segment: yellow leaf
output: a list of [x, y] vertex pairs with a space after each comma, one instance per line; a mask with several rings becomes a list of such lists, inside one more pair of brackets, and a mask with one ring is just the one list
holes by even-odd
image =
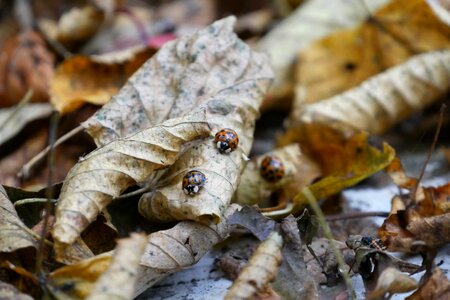
[[401, 63], [413, 55], [424, 52], [446, 48], [450, 48], [450, 27], [440, 20], [425, 0], [397, 0], [389, 3], [377, 11], [360, 25], [352, 29], [342, 30], [314, 43], [300, 53], [298, 66], [296, 72], [298, 81], [297, 86], [297, 101], [309, 103], [318, 101], [333, 96], [359, 84], [368, 78], [386, 69]]

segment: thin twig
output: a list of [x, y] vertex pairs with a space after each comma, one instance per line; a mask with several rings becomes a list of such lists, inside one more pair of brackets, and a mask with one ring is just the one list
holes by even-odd
[[0, 124], [0, 130], [3, 129], [3, 128], [20, 110], [23, 106], [24, 106], [30, 101], [33, 94], [33, 92], [30, 88], [20, 101], [15, 107], [11, 114]]
[[[44, 203], [48, 201], [48, 199], [46, 198], [25, 198], [27, 199], [22, 199], [14, 202], [14, 207], [17, 207], [22, 205], [38, 203]], [[52, 202], [55, 203], [58, 201], [55, 199], [51, 199]]]
[[440, 111], [439, 119], [431, 147], [430, 148], [420, 174], [414, 187], [411, 192], [411, 198], [413, 203], [415, 203], [416, 197], [416, 193], [420, 183], [424, 176], [426, 169], [426, 168], [430, 161], [434, 150], [436, 146], [439, 136], [443, 121], [444, 117], [444, 112], [446, 108], [446, 104], [442, 104]]
[[[308, 203], [314, 212], [317, 217], [320, 226], [321, 226], [325, 236], [329, 241], [334, 254], [338, 263], [340, 270], [345, 270], [345, 262], [343, 257], [341, 253], [337, 247], [333, 236], [327, 222], [326, 221], [323, 213], [310, 189], [306, 187], [300, 192], [305, 196], [308, 201]], [[351, 299], [355, 299], [355, 293], [350, 278], [346, 272], [341, 272], [341, 275], [343, 278], [347, 287], [349, 295]]]
[[48, 232], [49, 217], [51, 213], [52, 207], [52, 201], [51, 197], [53, 193], [53, 177], [55, 164], [54, 149], [59, 121], [60, 116], [58, 112], [56, 112], [52, 115], [51, 119], [49, 131], [49, 137], [50, 151], [48, 161], [48, 180], [47, 184], [50, 188], [46, 192], [47, 199], [44, 210], [45, 212], [40, 240], [36, 256], [36, 274], [40, 275], [42, 268], [42, 263], [44, 251], [45, 238]]
[[[45, 157], [49, 152], [52, 148], [48, 145], [47, 147], [25, 164], [17, 175], [19, 178], [24, 179], [28, 178], [30, 175], [31, 169]], [[53, 147], [54, 149], [77, 134], [83, 131], [83, 127], [80, 125], [59, 138], [54, 144]]]
[[326, 221], [331, 221], [342, 220], [353, 219], [369, 217], [384, 217], [384, 218], [389, 216], [389, 212], [386, 212], [376, 211], [374, 212], [357, 212], [342, 214], [330, 216], [325, 216]]
[[148, 186], [144, 186], [144, 187], [129, 193], [121, 195], [112, 199], [114, 201], [122, 200], [127, 198], [142, 194], [147, 192], [151, 190], [151, 186], [150, 185]]

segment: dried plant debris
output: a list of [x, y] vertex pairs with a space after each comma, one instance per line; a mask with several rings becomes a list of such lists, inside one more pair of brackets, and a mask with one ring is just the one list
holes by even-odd
[[53, 75], [54, 62], [55, 58], [46, 47], [45, 42], [39, 34], [33, 31], [26, 31], [16, 36], [12, 37], [5, 42], [0, 53], [0, 107], [10, 106], [18, 103], [30, 88], [33, 92], [32, 101], [43, 102], [48, 100], [49, 81]]
[[426, 275], [422, 282], [420, 284], [419, 289], [410, 296], [405, 299], [409, 300], [415, 300], [438, 299], [448, 299], [450, 296], [450, 282], [444, 272], [440, 268], [436, 267], [432, 271], [431, 273]]
[[[282, 191], [284, 199], [292, 198], [297, 193], [299, 188], [303, 187], [309, 184], [320, 175], [319, 166], [302, 153], [298, 144], [292, 144], [254, 158], [247, 164], [242, 174], [239, 185], [234, 197], [233, 201], [242, 204], [263, 204], [265, 199], [269, 198], [274, 191]], [[278, 181], [269, 181], [263, 177], [262, 162], [269, 157], [273, 157], [282, 162], [282, 167], [283, 175]]]
[[370, 12], [387, 2], [387, 0], [368, 1], [365, 8], [364, 4], [356, 0], [347, 1], [337, 0], [339, 1], [310, 0], [301, 5], [289, 16], [283, 20], [272, 30], [258, 42], [257, 49], [262, 51], [266, 51], [270, 56], [275, 73], [276, 80], [271, 91], [271, 96], [278, 97], [293, 89], [292, 85], [295, 84], [291, 80], [291, 69], [298, 52], [315, 40], [323, 37], [341, 28], [347, 28], [355, 25], [369, 16]]
[[0, 111], [0, 145], [1, 145], [10, 139], [18, 134], [28, 123], [37, 119], [48, 117], [51, 113], [53, 109], [50, 104], [46, 103], [38, 103], [34, 104], [29, 104], [22, 107], [13, 106], [13, 107], [2, 109]]
[[396, 195], [392, 200], [391, 213], [377, 232], [389, 250], [393, 251], [416, 252], [422, 252], [450, 242], [450, 221], [449, 204], [450, 185], [449, 183], [436, 187], [426, 187], [418, 186], [417, 179], [408, 177], [405, 173], [399, 160], [395, 160], [386, 170], [393, 177], [394, 181], [399, 187], [408, 189], [411, 194], [401, 197]]
[[370, 292], [366, 299], [370, 300], [381, 299], [389, 298], [391, 295], [399, 293], [404, 293], [415, 290], [418, 286], [417, 281], [396, 269], [392, 267], [388, 267], [381, 273], [377, 280], [377, 284], [374, 290]]
[[[136, 271], [138, 275], [134, 297], [138, 295], [169, 274], [191, 266], [196, 263], [216, 244], [224, 240], [228, 235], [231, 229], [226, 219], [240, 207], [232, 205], [225, 211], [221, 222], [217, 224], [213, 222], [207, 224], [190, 221], [180, 222], [171, 229], [156, 232], [149, 235], [144, 253], [140, 261], [140, 267]], [[83, 299], [92, 292], [96, 281], [110, 265], [112, 260], [112, 253], [108, 252], [83, 261], [57, 269], [49, 275], [49, 287], [53, 293], [59, 295], [60, 298], [69, 297], [76, 299]]]
[[133, 234], [128, 238], [119, 240], [109, 267], [98, 279], [92, 292], [87, 298], [89, 300], [112, 299], [131, 299], [134, 293], [134, 288], [137, 277], [137, 272], [141, 256], [144, 251], [147, 241], [147, 237], [143, 234]]
[[19, 217], [15, 209], [13, 204], [9, 199], [4, 188], [0, 185], [0, 238], [0, 252], [13, 252], [17, 250], [30, 247], [37, 248], [38, 243], [37, 238], [40, 235], [35, 234], [25, 225]]
[[128, 187], [136, 183], [142, 183], [155, 171], [169, 166], [175, 161], [183, 143], [201, 137], [205, 137], [210, 133], [204, 110], [200, 110], [181, 118], [171, 119], [159, 125], [138, 132], [126, 138], [116, 140], [92, 152], [80, 160], [78, 164], [74, 166], [67, 176], [61, 191], [56, 212], [56, 221], [52, 235], [57, 243], [57, 248], [63, 244], [71, 244], [80, 234], [96, 217], [103, 208]]
[[263, 290], [266, 286], [276, 275], [277, 271], [282, 259], [281, 250], [283, 243], [283, 237], [277, 232], [275, 231], [270, 234], [268, 238], [260, 244], [248, 262], [226, 294], [225, 299], [248, 299], [255, 295], [259, 291]]
[[4, 282], [0, 282], [0, 298], [3, 299], [27, 300], [31, 300], [34, 299], [30, 296], [21, 292], [16, 288], [12, 285]]
[[296, 87], [297, 101], [309, 103], [319, 101], [341, 93], [350, 88], [357, 86], [369, 77], [405, 61], [413, 55], [430, 51], [450, 48], [450, 27], [437, 16], [426, 0], [398, 0], [390, 2], [375, 12], [362, 23], [354, 28], [338, 31], [312, 44], [300, 52], [298, 65], [296, 71], [298, 81]]
[[91, 56], [76, 55], [69, 58], [59, 65], [50, 83], [50, 91], [51, 101], [56, 110], [64, 114], [74, 111], [86, 102], [98, 105], [102, 105], [108, 102], [111, 97], [115, 95], [130, 76], [146, 61], [155, 53], [155, 50], [145, 47], [138, 47], [101, 55]]
[[415, 56], [402, 64], [392, 68], [365, 81], [360, 85], [348, 91], [312, 104], [307, 104], [302, 100], [297, 99], [288, 125], [289, 131], [298, 131], [300, 127], [313, 123], [323, 124], [329, 126], [346, 134], [351, 134], [360, 130], [364, 130], [374, 134], [381, 134], [400, 121], [414, 113], [423, 109], [444, 95], [450, 89], [450, 51], [446, 50], [427, 53]]

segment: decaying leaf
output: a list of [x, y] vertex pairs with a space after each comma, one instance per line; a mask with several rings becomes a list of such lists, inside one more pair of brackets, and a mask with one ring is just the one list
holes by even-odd
[[315, 123], [325, 124], [343, 132], [349, 134], [362, 130], [375, 134], [380, 134], [384, 132], [396, 123], [409, 116], [414, 112], [420, 111], [446, 93], [450, 87], [450, 50], [427, 53], [415, 56], [401, 65], [392, 68], [387, 71], [367, 80], [357, 87], [343, 93], [316, 103], [307, 104], [303, 101], [296, 101], [288, 126], [290, 131], [295, 132], [302, 129], [298, 129], [306, 124]]
[[143, 234], [132, 234], [129, 238], [119, 240], [110, 265], [108, 269], [98, 279], [92, 292], [87, 299], [89, 300], [112, 299], [131, 299], [134, 293], [134, 288], [136, 280], [139, 263], [142, 254], [145, 248], [147, 241], [147, 237]]
[[371, 300], [380, 299], [384, 299], [384, 295], [388, 294], [389, 295], [408, 292], [413, 290], [417, 288], [417, 282], [412, 278], [402, 273], [397, 269], [392, 267], [388, 267], [382, 272], [378, 278], [376, 288], [368, 295], [366, 299]]
[[9, 108], [0, 110], [0, 145], [16, 135], [28, 123], [34, 120], [47, 117], [51, 114], [52, 108], [50, 104], [44, 103], [38, 103], [34, 104], [29, 104], [25, 106], [20, 108], [14, 107]]
[[362, 2], [357, 0], [345, 1], [309, 0], [300, 6], [288, 17], [281, 22], [262, 39], [258, 42], [257, 49], [268, 53], [271, 58], [271, 62], [275, 72], [275, 80], [273, 88], [271, 90], [271, 96], [276, 98], [288, 93], [292, 93], [294, 83], [291, 79], [291, 69], [298, 52], [315, 40], [324, 36], [340, 28], [347, 28], [355, 25], [368, 17], [372, 10], [387, 2], [387, 0], [366, 1], [367, 8]]
[[25, 300], [31, 300], [34, 299], [30, 296], [26, 294], [22, 293], [12, 285], [7, 283], [1, 282], [0, 280], [0, 298], [2, 299], [6, 299]]
[[0, 185], [0, 252], [12, 252], [19, 249], [30, 247], [37, 248], [37, 239], [31, 234], [31, 230], [26, 227], [19, 217], [12, 203], [8, 198], [5, 189]]
[[402, 166], [399, 160], [396, 160], [386, 169], [398, 186], [410, 190], [414, 195], [410, 194], [406, 197], [395, 196], [392, 200], [391, 213], [377, 232], [390, 251], [419, 252], [423, 250], [423, 246], [434, 248], [450, 241], [450, 207], [449, 203], [450, 187], [450, 183], [445, 184], [437, 187], [423, 187], [419, 186], [415, 188], [417, 184], [417, 179], [406, 176]]
[[68, 113], [76, 109], [86, 102], [98, 105], [102, 105], [109, 101], [112, 96], [116, 94], [129, 77], [146, 61], [154, 54], [155, 50], [143, 46], [102, 55], [87, 56], [77, 55], [65, 60], [56, 70], [54, 75], [50, 83], [50, 91], [51, 101], [56, 110], [62, 113]]
[[[134, 297], [138, 295], [169, 274], [197, 263], [213, 246], [227, 237], [230, 231], [227, 218], [240, 207], [233, 204], [227, 208], [220, 223], [211, 222], [207, 224], [190, 221], [180, 222], [170, 229], [149, 234], [146, 248], [140, 262], [140, 266], [137, 271], [138, 277]], [[60, 295], [60, 298], [65, 299], [69, 296], [75, 299], [83, 299], [90, 294], [97, 280], [108, 268], [112, 259], [112, 252], [108, 252], [57, 270], [49, 275], [49, 286], [54, 294]]]
[[409, 300], [416, 300], [439, 299], [448, 299], [450, 296], [450, 282], [445, 273], [439, 268], [436, 266], [428, 277], [424, 278], [425, 279], [420, 285], [419, 289], [410, 296], [405, 299]]
[[275, 277], [282, 259], [281, 250], [283, 243], [283, 237], [277, 232], [275, 231], [270, 234], [268, 238], [260, 244], [250, 259], [248, 263], [244, 268], [226, 294], [225, 299], [249, 299], [259, 291], [260, 291]]
[[[300, 188], [307, 185], [320, 175], [320, 171], [316, 163], [315, 163], [306, 156], [302, 154], [298, 144], [292, 144], [257, 157], [248, 162], [242, 174], [238, 188], [234, 196], [233, 201], [242, 204], [246, 204], [250, 205], [258, 203], [262, 203], [275, 191], [280, 189], [283, 194], [283, 198], [290, 199], [297, 193]], [[267, 181], [260, 175], [261, 161], [268, 156], [274, 156], [282, 161], [284, 165], [285, 174], [281, 180], [273, 183]]]
[[45, 43], [39, 34], [33, 31], [27, 31], [9, 39], [4, 44], [1, 50], [0, 57], [0, 107], [9, 106], [13, 105], [19, 102], [29, 89], [33, 90], [32, 101], [37, 101], [42, 102], [48, 100], [48, 87], [50, 79], [53, 75], [54, 55], [47, 50]]
[[251, 233], [261, 241], [265, 240], [276, 228], [277, 224], [273, 219], [268, 218], [261, 214], [258, 210], [253, 207], [248, 206], [244, 206], [243, 208], [237, 211], [228, 218], [228, 225], [238, 225], [243, 227], [250, 231]]
[[[231, 31], [235, 18], [230, 17], [216, 22], [195, 34], [167, 44], [148, 62], [143, 67], [142, 72], [136, 73], [123, 90], [131, 89], [141, 97], [134, 109], [142, 111], [142, 105], [147, 107], [149, 119], [141, 118], [140, 126], [166, 118], [189, 113], [192, 108], [199, 105], [206, 106], [208, 121], [214, 133], [224, 128], [230, 128], [236, 131], [239, 137], [239, 145], [236, 150], [226, 155], [219, 153], [212, 139], [201, 140], [192, 144], [166, 172], [165, 170], [156, 184], [157, 188], [154, 192], [143, 195], [139, 204], [139, 210], [141, 214], [152, 220], [168, 221], [190, 219], [197, 220], [213, 219], [217, 222], [221, 213], [228, 205], [237, 187], [240, 175], [253, 141], [254, 124], [263, 95], [271, 81], [272, 74], [265, 56], [254, 52]], [[187, 197], [180, 188], [183, 175], [190, 170], [198, 170], [205, 174], [206, 182], [201, 193], [193, 197]], [[113, 132], [108, 136], [105, 129], [99, 128], [96, 140], [104, 141], [135, 129], [121, 122], [117, 124], [113, 123], [108, 128], [115, 128], [122, 123], [125, 130]], [[165, 76], [158, 86], [153, 86], [157, 81], [149, 81], [155, 93], [149, 94], [147, 85], [143, 91], [142, 86], [154, 72], [157, 79]], [[123, 95], [119, 94], [115, 103], [105, 105], [104, 109], [98, 116], [111, 112]], [[99, 117], [95, 116], [86, 123], [89, 132], [93, 131], [95, 124], [103, 126], [97, 121]], [[110, 124], [118, 114], [114, 113], [112, 118], [107, 120]]]
[[63, 248], [62, 244], [71, 244], [89, 224], [95, 219], [98, 214], [113, 198], [118, 196], [128, 187], [136, 183], [142, 183], [156, 170], [164, 168], [172, 164], [176, 159], [182, 144], [193, 139], [206, 136], [210, 133], [204, 110], [200, 110], [184, 117], [169, 120], [161, 124], [138, 132], [126, 138], [117, 140], [97, 149], [81, 159], [79, 163], [71, 169], [62, 188], [56, 212], [56, 221], [53, 232], [53, 236], [56, 242], [56, 249]]
[[297, 101], [310, 103], [333, 96], [358, 85], [371, 76], [403, 62], [411, 56], [416, 54], [450, 47], [450, 27], [438, 18], [426, 0], [397, 0], [388, 3], [373, 14], [357, 27], [336, 32], [312, 44], [301, 52], [299, 56], [299, 62], [296, 72], [298, 83], [296, 87], [297, 95]]
[[[355, 184], [386, 167], [395, 157], [395, 150], [386, 143], [383, 144], [383, 149], [379, 150], [368, 143], [368, 137], [367, 133], [359, 133], [348, 139], [334, 140], [340, 135], [326, 129], [322, 131], [319, 127], [309, 131], [312, 134], [306, 138], [312, 141], [311, 146], [313, 153], [321, 164], [325, 177], [307, 187], [313, 194], [316, 199], [323, 199], [337, 193], [346, 188]], [[293, 200], [294, 207], [292, 213], [298, 212], [306, 206], [307, 200], [301, 191]]]
[[285, 299], [318, 299], [317, 286], [310, 275], [304, 257], [304, 253], [302, 247], [302, 242], [300, 238], [300, 233], [298, 228], [296, 219], [291, 215], [284, 219], [281, 224], [281, 228], [283, 233], [284, 243], [282, 250], [282, 254], [283, 260], [272, 286], [277, 293]]

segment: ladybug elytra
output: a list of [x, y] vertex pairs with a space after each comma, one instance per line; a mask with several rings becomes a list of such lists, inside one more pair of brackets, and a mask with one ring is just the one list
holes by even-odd
[[222, 153], [229, 153], [233, 151], [237, 148], [239, 141], [239, 139], [237, 133], [233, 130], [228, 128], [224, 128], [217, 132], [214, 139], [214, 143], [216, 143], [218, 150]]
[[206, 176], [201, 172], [195, 170], [187, 172], [183, 178], [182, 184], [182, 188], [183, 192], [187, 195], [193, 195], [197, 194], [204, 185], [206, 181]]

